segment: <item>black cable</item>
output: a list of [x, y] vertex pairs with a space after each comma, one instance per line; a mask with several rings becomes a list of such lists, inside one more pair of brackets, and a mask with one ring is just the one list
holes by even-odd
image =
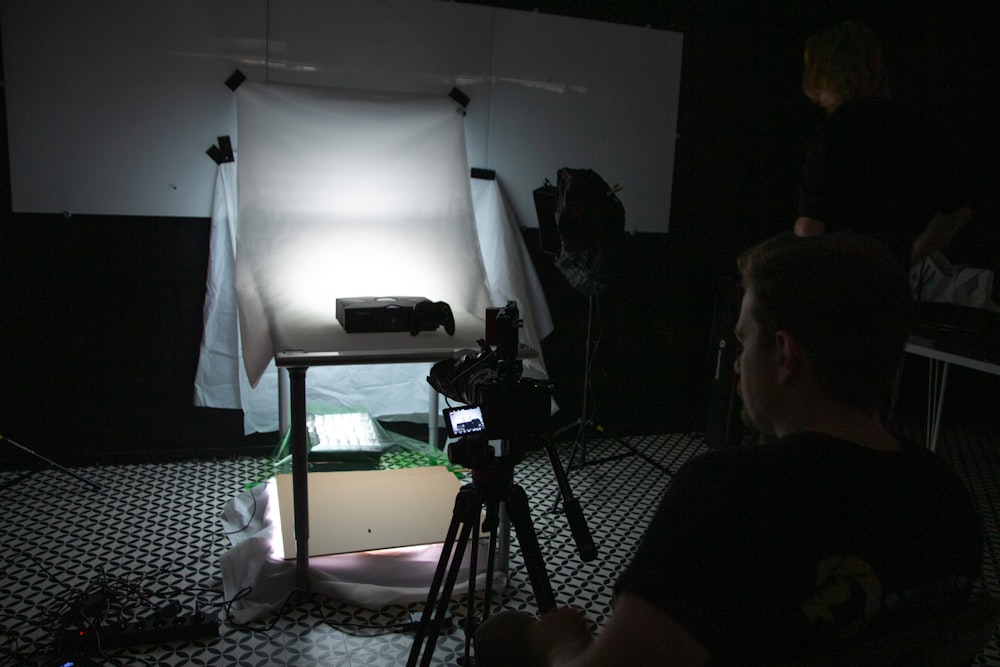
[[[163, 581], [163, 576], [186, 568], [184, 564], [173, 562], [148, 572], [140, 573], [130, 572], [123, 575], [111, 573], [102, 565], [97, 566], [91, 579], [82, 583], [68, 584], [67, 580], [76, 579], [77, 575], [62, 564], [54, 566], [27, 552], [6, 552], [0, 559], [0, 575], [15, 581], [31, 581], [33, 590], [42, 585], [55, 591], [40, 603], [26, 600], [34, 606], [15, 612], [5, 606], [0, 631], [0, 664], [48, 664], [50, 659], [58, 658], [57, 648], [39, 639], [39, 632], [57, 635], [67, 630], [94, 628], [99, 629], [112, 625], [126, 626], [133, 619], [143, 620], [143, 613], [155, 613], [178, 603], [170, 600], [181, 595], [193, 597], [196, 608], [212, 606], [205, 602], [205, 594], [218, 590], [201, 587], [177, 587]], [[229, 542], [221, 531], [211, 531], [211, 544], [228, 548]], [[97, 646], [90, 651], [100, 651], [102, 658], [111, 661], [100, 642], [104, 639], [99, 631], [96, 636]], [[259, 508], [256, 490], [251, 487], [255, 515]], [[167, 606], [156, 604], [160, 598], [168, 601]]]
[[257, 506], [257, 498], [254, 492], [255, 489], [263, 484], [257, 484], [249, 487], [250, 494], [253, 501], [252, 512], [244, 525], [240, 529], [232, 531], [225, 531], [221, 534], [228, 536], [243, 533], [248, 529], [256, 516]]
[[[231, 614], [232, 605], [252, 593], [252, 587], [246, 587], [238, 591], [234, 597], [223, 604], [227, 624], [236, 629], [254, 633], [266, 633], [271, 631], [282, 618], [292, 601], [295, 597], [304, 596], [312, 604], [314, 611], [319, 618], [320, 622], [334, 628], [344, 630], [353, 636], [374, 637], [417, 628], [418, 622], [411, 619], [403, 620], [385, 624], [374, 624], [356, 623], [335, 621], [328, 618], [322, 603], [314, 596], [300, 588], [293, 589], [284, 599], [272, 617], [270, 621], [261, 625], [256, 625], [234, 621]], [[355, 633], [350, 630], [371, 630], [375, 633]]]

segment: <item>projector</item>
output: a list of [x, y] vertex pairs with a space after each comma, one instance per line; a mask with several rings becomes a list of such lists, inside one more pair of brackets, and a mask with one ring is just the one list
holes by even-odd
[[[423, 297], [401, 296], [385, 296], [383, 297], [357, 297], [336, 299], [336, 313], [337, 319], [347, 333], [398, 332], [410, 332], [414, 308], [418, 304], [429, 300]], [[433, 331], [439, 325], [429, 321], [418, 322], [418, 330]]]

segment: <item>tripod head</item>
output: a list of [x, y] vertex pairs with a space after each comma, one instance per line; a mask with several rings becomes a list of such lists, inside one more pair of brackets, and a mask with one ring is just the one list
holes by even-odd
[[444, 360], [433, 365], [427, 379], [430, 385], [448, 399], [468, 406], [444, 410], [445, 421], [450, 436], [485, 435], [489, 440], [510, 439], [515, 447], [520, 442], [532, 442], [519, 437], [547, 434], [552, 403], [553, 386], [550, 381], [523, 377], [523, 366], [518, 354], [522, 349], [518, 341], [518, 333], [523, 324], [515, 301], [509, 301], [505, 308], [488, 310], [485, 338], [479, 340], [480, 352], [474, 355], [466, 355], [456, 360]]
[[479, 341], [481, 349], [477, 355], [438, 362], [433, 366], [427, 379], [431, 386], [448, 398], [464, 403], [463, 407], [448, 407], [443, 412], [449, 437], [457, 438], [446, 446], [449, 462], [471, 469], [472, 485], [486, 498], [504, 500], [513, 484], [514, 469], [529, 452], [546, 449], [563, 498], [568, 519], [582, 560], [591, 561], [597, 554], [579, 504], [573, 497], [562, 465], [551, 438], [550, 414], [553, 386], [550, 381], [524, 378], [519, 352], [518, 332], [523, 324], [515, 301], [509, 301], [504, 308], [488, 310], [485, 339]]
[[[488, 613], [501, 503], [516, 533], [540, 611], [555, 609], [555, 600], [532, 522], [526, 492], [514, 480], [514, 469], [531, 450], [546, 449], [562, 495], [564, 507], [582, 561], [594, 560], [597, 554], [579, 503], [573, 496], [549, 430], [552, 383], [521, 378], [522, 365], [518, 356], [517, 329], [522, 325], [513, 301], [495, 315], [494, 332], [499, 334], [494, 347], [482, 339], [478, 356], [436, 363], [427, 380], [438, 392], [467, 405], [443, 410], [449, 436], [457, 439], [445, 446], [450, 462], [470, 469], [472, 480], [458, 491], [452, 519], [407, 665], [414, 667], [426, 645], [421, 667], [429, 667], [432, 653], [473, 525], [479, 524], [482, 509], [486, 509], [482, 527], [490, 536], [484, 619]], [[466, 659], [470, 658], [468, 639], [475, 629], [474, 597], [471, 582], [466, 623]], [[475, 565], [478, 539], [472, 539], [470, 573]], [[491, 330], [487, 323], [487, 339]]]

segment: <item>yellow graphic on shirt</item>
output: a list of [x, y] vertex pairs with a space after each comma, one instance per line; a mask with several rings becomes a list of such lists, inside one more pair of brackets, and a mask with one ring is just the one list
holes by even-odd
[[825, 559], [817, 563], [816, 576], [817, 589], [814, 595], [802, 605], [802, 609], [810, 623], [822, 631], [841, 639], [848, 639], [866, 627], [879, 610], [882, 596], [881, 584], [873, 568], [861, 559], [850, 555], [842, 555]]

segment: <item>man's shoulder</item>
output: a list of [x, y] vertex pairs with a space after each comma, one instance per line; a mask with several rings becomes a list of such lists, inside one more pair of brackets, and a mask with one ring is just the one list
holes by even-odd
[[817, 432], [800, 432], [780, 438], [763, 438], [756, 441], [735, 446], [710, 450], [695, 458], [704, 460], [707, 464], [726, 465], [749, 465], [755, 462], [770, 460], [782, 457], [800, 457], [805, 454], [831, 448], [840, 449], [853, 446], [851, 442]]
[[867, 465], [879, 460], [887, 465], [940, 467], [944, 462], [916, 441], [900, 437], [901, 448], [899, 452], [888, 453], [870, 449], [852, 441], [817, 432], [801, 432], [778, 438], [730, 447], [710, 450], [690, 460], [692, 474], [720, 476], [744, 476], [747, 471], [763, 474], [768, 470], [841, 464], [845, 466]]

